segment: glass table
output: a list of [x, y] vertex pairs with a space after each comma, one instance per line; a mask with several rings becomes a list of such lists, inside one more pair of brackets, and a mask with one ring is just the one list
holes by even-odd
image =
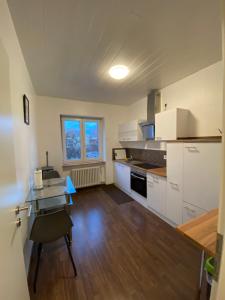
[[26, 202], [32, 203], [32, 211], [37, 213], [41, 210], [55, 208], [62, 206], [68, 205], [73, 205], [73, 197], [76, 192], [76, 190], [69, 176], [65, 178], [55, 178], [51, 179], [43, 180], [43, 189], [36, 189], [32, 188], [29, 193]]

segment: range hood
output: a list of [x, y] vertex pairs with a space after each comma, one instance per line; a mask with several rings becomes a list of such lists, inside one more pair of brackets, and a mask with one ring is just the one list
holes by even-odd
[[141, 121], [140, 126], [154, 125], [155, 123], [155, 114], [160, 112], [161, 110], [161, 97], [160, 92], [158, 89], [154, 89], [148, 94], [147, 105], [147, 121], [142, 122]]
[[154, 140], [155, 138], [155, 114], [161, 111], [161, 99], [159, 90], [154, 89], [148, 94], [147, 107], [147, 121], [139, 123], [142, 129], [143, 138], [146, 140]]

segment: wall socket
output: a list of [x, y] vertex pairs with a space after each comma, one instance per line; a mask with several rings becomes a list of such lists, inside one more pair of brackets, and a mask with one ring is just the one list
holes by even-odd
[[167, 155], [164, 155], [163, 158], [165, 160], [167, 160]]

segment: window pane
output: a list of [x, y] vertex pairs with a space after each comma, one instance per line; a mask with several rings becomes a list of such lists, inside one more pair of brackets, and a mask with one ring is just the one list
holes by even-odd
[[99, 158], [99, 146], [98, 127], [98, 121], [86, 121], [84, 122], [85, 136], [86, 155], [87, 160], [88, 159], [94, 159]]
[[76, 120], [65, 120], [64, 123], [64, 131], [66, 142], [65, 140], [66, 148], [66, 159], [69, 160], [80, 160], [81, 158], [81, 134], [80, 121]]

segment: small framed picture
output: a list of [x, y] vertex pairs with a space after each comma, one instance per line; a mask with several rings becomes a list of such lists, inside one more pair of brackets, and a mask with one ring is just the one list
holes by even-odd
[[23, 95], [23, 102], [24, 118], [24, 124], [25, 122], [28, 126], [30, 124], [30, 120], [29, 109], [29, 101], [27, 97], [25, 96], [27, 95]]

